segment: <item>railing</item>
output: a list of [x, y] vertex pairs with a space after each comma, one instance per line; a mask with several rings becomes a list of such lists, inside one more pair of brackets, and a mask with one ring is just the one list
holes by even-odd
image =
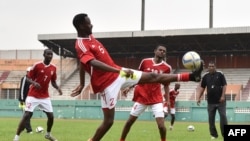
[[[2, 83], [0, 83], [0, 99], [18, 99], [19, 89], [1, 89], [2, 85]], [[250, 101], [250, 92], [247, 94], [245, 94], [244, 98], [241, 90], [240, 92], [237, 96], [232, 90], [230, 94], [226, 94], [226, 97], [227, 101]], [[96, 100], [100, 99], [99, 95], [97, 94], [93, 94], [93, 91], [87, 87], [86, 87], [82, 94], [76, 99], [81, 100]], [[196, 101], [197, 99], [197, 95], [195, 89], [193, 94], [187, 93], [181, 93], [181, 94], [177, 96], [176, 100], [179, 101]], [[123, 100], [130, 101], [132, 98], [132, 96], [126, 99], [120, 92], [118, 98], [119, 100]], [[202, 98], [204, 100], [206, 100], [206, 93], [205, 93]], [[20, 85], [17, 83], [15, 83], [15, 85]], [[55, 95], [59, 92], [54, 92], [56, 93]], [[51, 95], [52, 96], [53, 96], [52, 92]], [[131, 93], [133, 93], [132, 91]]]

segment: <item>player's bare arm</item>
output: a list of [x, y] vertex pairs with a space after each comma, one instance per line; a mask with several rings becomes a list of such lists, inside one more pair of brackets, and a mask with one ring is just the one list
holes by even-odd
[[32, 80], [31, 78], [27, 77], [26, 80], [27, 81], [32, 84], [35, 88], [40, 89], [41, 88], [40, 84]]
[[58, 90], [60, 96], [61, 94], [62, 96], [62, 92], [60, 88], [57, 84], [56, 81], [51, 81], [52, 86], [56, 89]]
[[79, 71], [80, 69], [80, 75], [79, 73], [80, 77], [80, 85], [84, 87], [85, 85], [85, 71], [83, 66], [80, 62]]
[[135, 86], [134, 84], [133, 86], [127, 87], [122, 90], [121, 91], [123, 96], [127, 97], [128, 92], [132, 90]]
[[170, 106], [170, 102], [169, 91], [169, 84], [165, 84], [164, 87], [165, 96], [164, 94], [165, 101], [167, 102], [168, 108]]
[[89, 61], [90, 65], [94, 67], [104, 71], [111, 72], [119, 73], [120, 71], [120, 69], [115, 68], [100, 61], [98, 60], [94, 59]]
[[133, 71], [129, 69], [123, 70], [121, 70], [119, 69], [106, 64], [98, 60], [94, 59], [92, 60], [89, 61], [89, 62], [91, 65], [92, 66], [101, 70], [110, 72], [121, 73], [119, 74], [128, 78], [132, 78], [133, 76]]
[[84, 86], [80, 84], [81, 85], [78, 85], [73, 91], [72, 89], [72, 93], [70, 95], [71, 97], [75, 97], [75, 96], [79, 95], [84, 87]]
[[82, 64], [81, 63], [79, 67], [80, 71], [80, 84], [74, 89], [70, 95], [72, 97], [74, 97], [80, 94], [85, 85], [85, 72], [84, 68]]

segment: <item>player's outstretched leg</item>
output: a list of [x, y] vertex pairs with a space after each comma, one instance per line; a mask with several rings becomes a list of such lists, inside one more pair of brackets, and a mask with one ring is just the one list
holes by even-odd
[[201, 79], [201, 74], [203, 70], [204, 61], [202, 59], [201, 61], [200, 68], [194, 71], [190, 74], [190, 80], [192, 81], [199, 82]]

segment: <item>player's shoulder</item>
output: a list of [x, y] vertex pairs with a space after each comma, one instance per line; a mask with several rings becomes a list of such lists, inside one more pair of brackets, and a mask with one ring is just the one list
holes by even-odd
[[43, 64], [43, 61], [41, 60], [36, 62], [35, 61], [34, 65], [41, 64]]
[[168, 91], [171, 92], [176, 91], [174, 90], [176, 89], [172, 88]]
[[142, 59], [142, 62], [147, 61], [153, 61], [153, 58], [146, 58]]
[[90, 40], [94, 40], [96, 38], [92, 38], [91, 36], [87, 37], [78, 37], [76, 38], [75, 47], [77, 49], [85, 50], [87, 48], [91, 45], [93, 44], [93, 42], [89, 42]]
[[39, 65], [43, 65], [43, 61], [38, 61], [34, 63], [33, 66], [34, 67]]
[[209, 74], [208, 70], [206, 73], [205, 71], [202, 75], [202, 77], [204, 77], [208, 75]]
[[224, 75], [224, 73], [220, 70], [216, 70], [216, 73]]
[[147, 65], [152, 65], [153, 61], [153, 58], [145, 58], [141, 60], [140, 65], [140, 66], [144, 65], [142, 66]]
[[55, 64], [51, 63], [50, 62], [50, 66], [56, 69], [57, 67]]
[[172, 69], [172, 66], [165, 61], [162, 61], [163, 64], [171, 69]]

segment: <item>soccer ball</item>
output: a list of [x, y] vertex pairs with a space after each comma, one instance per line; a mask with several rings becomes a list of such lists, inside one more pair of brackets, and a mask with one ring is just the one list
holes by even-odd
[[188, 131], [193, 132], [195, 129], [196, 128], [192, 125], [189, 125], [187, 128]]
[[194, 71], [195, 70], [199, 68], [200, 68], [201, 63], [201, 59], [199, 54], [197, 52], [193, 51], [189, 51], [185, 53], [182, 59], [183, 66], [187, 69]]
[[39, 126], [36, 128], [36, 132], [39, 133], [43, 133], [44, 129], [43, 127]]

